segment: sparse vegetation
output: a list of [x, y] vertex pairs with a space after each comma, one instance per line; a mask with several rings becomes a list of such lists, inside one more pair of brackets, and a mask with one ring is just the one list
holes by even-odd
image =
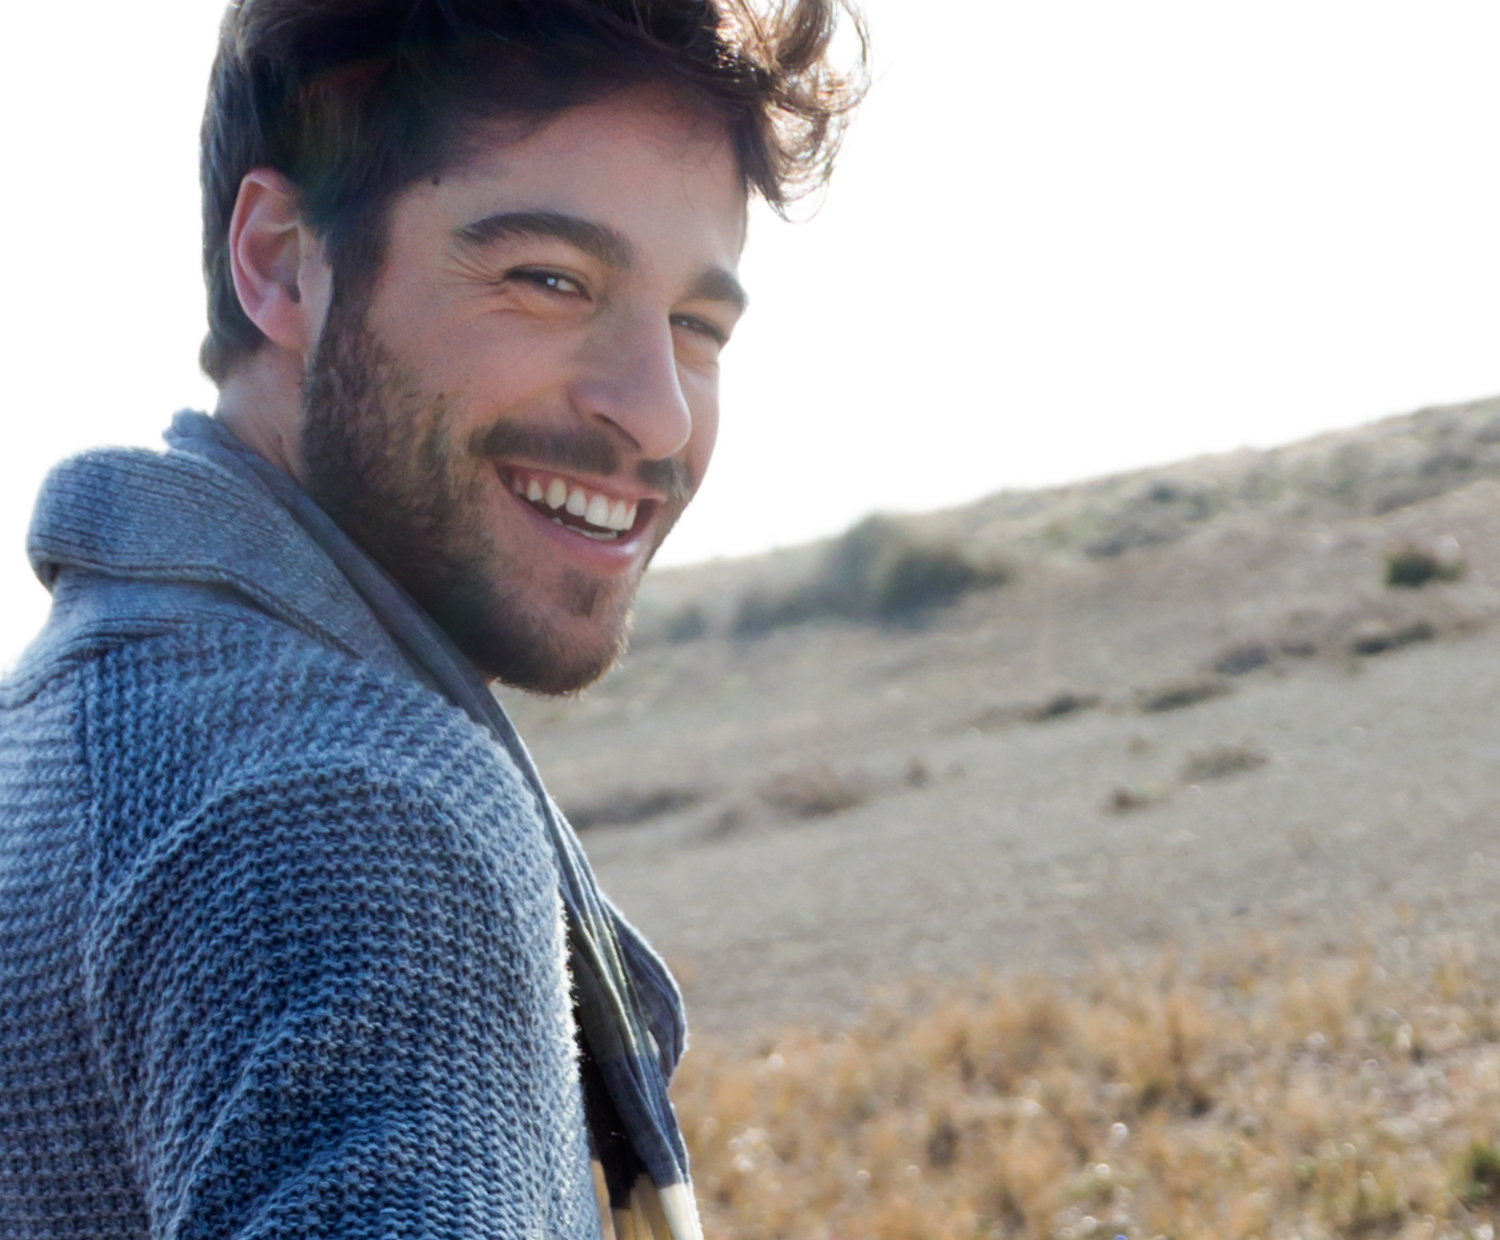
[[1144, 691], [1138, 696], [1137, 703], [1140, 710], [1145, 713], [1159, 713], [1187, 708], [1220, 698], [1231, 692], [1231, 686], [1219, 677], [1203, 677], [1194, 679], [1173, 682]]
[[781, 590], [759, 587], [748, 590], [741, 598], [732, 623], [732, 632], [738, 637], [756, 637], [776, 629], [805, 623], [828, 613], [826, 608], [821, 607], [815, 594], [805, 585]]
[[1008, 579], [1009, 571], [997, 563], [979, 564], [954, 541], [919, 538], [900, 520], [875, 515], [859, 523], [832, 544], [813, 577], [778, 588], [763, 587], [746, 593], [732, 622], [734, 633], [746, 637], [820, 618], [836, 618], [887, 623], [907, 623], [937, 608], [948, 606], [973, 590], [1000, 586]]
[[1136, 787], [1121, 786], [1112, 789], [1105, 801], [1103, 808], [1108, 813], [1121, 815], [1146, 809], [1165, 800], [1168, 795], [1168, 789], [1157, 783]]
[[1111, 513], [1098, 519], [1100, 530], [1084, 547], [1086, 555], [1098, 559], [1114, 558], [1129, 550], [1172, 542], [1183, 535], [1189, 528], [1208, 519], [1224, 506], [1224, 497], [1212, 486], [1189, 484], [1170, 478], [1147, 479], [1142, 488], [1129, 496]]
[[1463, 1169], [1462, 1196], [1465, 1202], [1471, 1205], [1486, 1203], [1492, 1205], [1500, 1203], [1500, 1145], [1475, 1142], [1470, 1146], [1466, 1165]]
[[1103, 695], [1095, 693], [1082, 693], [1066, 690], [1030, 703], [1002, 703], [989, 706], [969, 718], [967, 726], [982, 732], [997, 730], [1013, 726], [1018, 723], [1038, 724], [1047, 723], [1095, 710], [1103, 704]]
[[681, 643], [696, 640], [706, 635], [709, 627], [707, 618], [701, 606], [695, 603], [690, 603], [682, 607], [669, 618], [664, 627], [664, 635], [667, 641], [674, 643]]
[[1436, 629], [1429, 621], [1417, 620], [1401, 626], [1392, 626], [1377, 622], [1362, 626], [1356, 631], [1350, 643], [1350, 652], [1357, 657], [1370, 657], [1390, 652], [1413, 644], [1431, 641], [1436, 637]]
[[1500, 438], [1495, 400], [1390, 418], [1360, 430], [1327, 435], [1267, 452], [1246, 451], [1179, 463], [1170, 472], [1144, 471], [1087, 481], [1043, 492], [1001, 493], [975, 505], [974, 523], [1023, 561], [1036, 553], [1077, 552], [1092, 560], [1110, 560], [1140, 548], [1166, 547], [1224, 519], [1238, 520], [1253, 512], [1269, 514], [1290, 525], [1396, 513], [1500, 475]]
[[783, 813], [796, 818], [812, 818], [825, 817], [864, 804], [869, 794], [864, 781], [858, 777], [842, 775], [826, 764], [818, 764], [779, 774], [768, 781], [761, 790], [761, 796], [769, 805]]
[[1275, 653], [1269, 645], [1263, 642], [1251, 641], [1237, 644], [1224, 651], [1214, 663], [1214, 671], [1221, 676], [1241, 676], [1266, 667], [1274, 661]]
[[1462, 579], [1467, 573], [1467, 562], [1456, 556], [1445, 557], [1424, 548], [1408, 544], [1386, 553], [1385, 562], [1385, 584], [1390, 587], [1416, 589], [1433, 582], [1450, 582]]
[[1099, 694], [1082, 694], [1069, 691], [1064, 691], [1023, 711], [1023, 717], [1027, 722], [1040, 723], [1062, 718], [1097, 708], [1103, 700]]
[[1370, 951], [1315, 959], [1285, 957], [1272, 940], [1247, 940], [1187, 966], [1168, 951], [1148, 965], [1105, 964], [1072, 979], [973, 980], [898, 994], [842, 1035], [795, 1030], [764, 1042], [752, 1053], [699, 1041], [674, 1088], [711, 1240], [864, 1240], [967, 1240], [996, 1236], [1057, 1240], [1114, 1237], [1397, 1237], [1430, 1240], [1491, 1237], [1500, 1206], [1500, 986], [1482, 962], [1442, 944], [1402, 970], [1387, 971]]
[[1190, 754], [1182, 772], [1182, 782], [1190, 784], [1225, 778], [1259, 769], [1269, 762], [1269, 756], [1255, 744], [1246, 743], [1237, 745], [1219, 745]]
[[889, 620], [911, 615], [924, 609], [950, 605], [975, 586], [980, 573], [955, 547], [908, 547], [894, 556], [870, 596], [871, 609], [876, 616]]
[[622, 792], [596, 803], [565, 808], [565, 815], [576, 830], [581, 830], [610, 825], [632, 825], [692, 808], [702, 800], [704, 794], [699, 789], [687, 787], [665, 787], [644, 791]]

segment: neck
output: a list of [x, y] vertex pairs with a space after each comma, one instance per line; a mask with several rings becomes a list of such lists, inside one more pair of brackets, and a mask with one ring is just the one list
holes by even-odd
[[237, 368], [222, 382], [214, 417], [250, 449], [300, 482], [304, 481], [299, 445], [301, 414], [301, 376], [258, 356]]

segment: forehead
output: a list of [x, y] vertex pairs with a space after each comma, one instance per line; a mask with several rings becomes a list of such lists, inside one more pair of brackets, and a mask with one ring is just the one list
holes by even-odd
[[726, 125], [707, 111], [662, 88], [637, 88], [617, 92], [602, 100], [574, 107], [538, 123], [483, 122], [464, 141], [461, 158], [438, 178], [412, 187], [412, 197], [442, 199], [450, 213], [469, 222], [500, 210], [555, 211], [618, 228], [639, 245], [673, 241], [728, 249], [736, 258], [744, 238], [747, 193]]

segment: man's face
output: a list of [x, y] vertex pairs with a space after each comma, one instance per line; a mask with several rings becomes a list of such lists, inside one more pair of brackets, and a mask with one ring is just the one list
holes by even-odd
[[632, 599], [648, 561], [702, 480], [717, 435], [719, 354], [744, 305], [735, 273], [743, 239], [744, 193], [724, 130], [660, 92], [641, 90], [570, 110], [519, 139], [496, 138], [455, 171], [408, 188], [391, 205], [385, 262], [369, 297], [334, 301], [305, 382], [301, 453], [305, 484], [336, 519], [410, 591], [486, 675], [548, 693], [580, 688], [606, 671], [623, 647]]

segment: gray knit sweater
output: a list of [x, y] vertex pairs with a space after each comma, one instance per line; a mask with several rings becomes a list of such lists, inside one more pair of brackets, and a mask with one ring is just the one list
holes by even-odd
[[32, 559], [54, 594], [48, 627], [0, 689], [0, 1238], [467, 1238], [598, 1237], [577, 1069], [555, 864], [529, 787], [491, 736], [417, 680], [351, 588], [282, 508], [255, 486], [189, 454], [117, 450], [78, 457], [48, 479], [33, 522]]

